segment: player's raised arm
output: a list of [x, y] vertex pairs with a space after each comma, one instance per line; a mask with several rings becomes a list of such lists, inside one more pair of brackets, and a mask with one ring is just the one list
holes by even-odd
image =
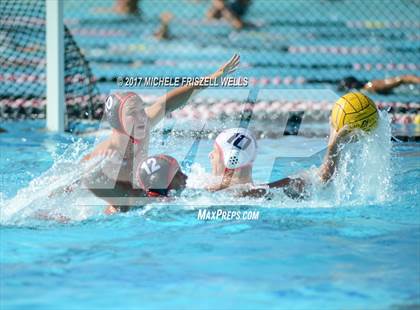
[[[150, 120], [152, 127], [156, 124], [163, 118], [166, 113], [169, 113], [177, 109], [188, 102], [192, 95], [199, 90], [205, 88], [205, 87], [198, 85], [185, 85], [177, 88], [173, 90], [161, 97], [151, 106], [145, 109], [146, 113]], [[201, 78], [203, 79], [208, 78], [217, 80], [229, 74], [234, 72], [238, 67], [240, 62], [240, 56], [236, 53], [231, 59], [212, 74], [206, 77]]]
[[404, 75], [402, 76], [398, 76], [381, 80], [373, 80], [365, 84], [363, 88], [369, 92], [373, 92], [385, 94], [391, 91], [395, 88], [403, 84], [420, 84], [420, 77], [413, 75]]
[[332, 177], [335, 173], [339, 158], [340, 148], [345, 143], [351, 138], [350, 131], [349, 127], [346, 125], [337, 132], [334, 130], [331, 131], [331, 133], [326, 155], [323, 163], [320, 168], [319, 175], [322, 182], [327, 183]]
[[[351, 139], [350, 130], [348, 126], [346, 125], [337, 132], [332, 126], [326, 155], [324, 161], [319, 170], [319, 175], [320, 179], [323, 183], [327, 183], [335, 173], [339, 158], [340, 147]], [[299, 177], [293, 178], [287, 177], [267, 184], [264, 184], [270, 188], [281, 188], [284, 190], [285, 194], [294, 199], [300, 199], [305, 197], [306, 183], [305, 178]]]

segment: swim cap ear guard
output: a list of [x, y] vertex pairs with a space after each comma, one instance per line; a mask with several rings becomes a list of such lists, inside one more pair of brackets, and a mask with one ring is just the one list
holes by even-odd
[[176, 159], [170, 156], [166, 155], [157, 155], [155, 156], [151, 156], [141, 163], [139, 165], [136, 170], [136, 175], [137, 185], [147, 193], [148, 197], [167, 196], [169, 192], [169, 187], [173, 179], [180, 167]]
[[142, 102], [140, 97], [136, 93], [132, 92], [125, 93], [116, 93], [109, 95], [105, 103], [105, 117], [108, 122], [112, 128], [116, 130], [125, 135], [129, 136], [132, 142], [137, 143], [138, 140], [131, 136], [126, 130], [122, 122], [122, 113], [124, 105], [131, 99], [132, 100], [138, 98], [139, 102]]
[[245, 128], [232, 128], [224, 131], [218, 135], [215, 141], [215, 144], [218, 148], [221, 154], [223, 162], [226, 168], [231, 169], [235, 169], [240, 168], [251, 165], [255, 159], [257, 150], [257, 144], [256, 139], [252, 132]]

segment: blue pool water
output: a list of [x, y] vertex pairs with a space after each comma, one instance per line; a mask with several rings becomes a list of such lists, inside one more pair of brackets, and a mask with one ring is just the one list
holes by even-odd
[[[420, 144], [416, 143], [390, 143], [386, 124], [375, 141], [368, 140], [360, 142], [358, 151], [349, 150], [341, 173], [329, 188], [315, 189], [311, 200], [297, 203], [276, 192], [272, 201], [235, 199], [226, 195], [211, 195], [190, 189], [178, 200], [115, 216], [104, 216], [98, 199], [79, 193], [47, 198], [48, 193], [75, 176], [76, 162], [94, 143], [93, 137], [77, 138], [67, 135], [53, 135], [42, 131], [43, 122], [26, 121], [1, 124], [10, 132], [0, 134], [1, 207], [0, 290], [1, 309], [113, 309], [117, 308], [138, 309], [192, 308], [197, 309], [322, 309], [403, 309], [420, 307], [420, 213], [417, 205], [420, 200], [419, 175]], [[313, 155], [325, 146], [325, 138], [288, 137], [279, 139], [261, 139], [253, 178], [260, 182], [269, 179], [275, 156], [283, 156], [277, 162], [274, 178], [317, 165], [321, 158]], [[197, 219], [198, 208], [259, 211], [259, 219], [254, 221], [201, 221]], [[191, 146], [191, 138], [171, 138], [162, 145], [162, 139], [158, 134], [153, 140], [151, 153], [162, 151], [170, 153], [181, 160]], [[211, 147], [211, 141], [201, 140], [189, 185], [199, 183], [209, 169], [207, 154]], [[67, 224], [33, 219], [35, 211], [55, 209], [73, 219]]]

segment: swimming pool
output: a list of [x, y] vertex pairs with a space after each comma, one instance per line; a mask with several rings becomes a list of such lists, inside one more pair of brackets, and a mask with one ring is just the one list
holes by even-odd
[[[2, 123], [9, 133], [0, 134], [1, 156], [0, 160], [1, 174], [1, 308], [102, 309], [124, 308], [131, 309], [195, 308], [200, 309], [228, 308], [249, 309], [322, 309], [354, 308], [373, 309], [418, 307], [420, 303], [420, 215], [416, 201], [420, 201], [419, 176], [420, 145], [416, 143], [390, 143], [386, 132], [379, 148], [368, 146], [359, 153], [359, 161], [352, 161], [332, 186], [306, 202], [295, 202], [276, 192], [271, 201], [233, 199], [224, 194], [210, 195], [190, 189], [178, 200], [115, 216], [103, 216], [95, 198], [67, 196], [46, 199], [46, 194], [68, 177], [59, 176], [58, 171], [72, 173], [77, 160], [95, 142], [92, 137], [81, 138], [44, 133], [42, 120]], [[270, 178], [275, 153], [283, 158], [278, 159], [274, 178], [317, 165], [321, 159], [314, 155], [325, 146], [325, 138], [288, 137], [276, 139], [259, 139], [259, 152], [253, 177], [259, 182]], [[259, 211], [259, 220], [203, 221], [196, 218], [200, 208]], [[150, 153], [169, 152], [180, 160], [190, 148], [193, 138], [176, 136], [167, 143], [157, 134]], [[198, 182], [208, 167], [207, 153], [211, 147], [211, 140], [201, 140], [189, 184]], [[73, 220], [66, 224], [33, 219], [34, 210], [54, 208], [70, 216]]]

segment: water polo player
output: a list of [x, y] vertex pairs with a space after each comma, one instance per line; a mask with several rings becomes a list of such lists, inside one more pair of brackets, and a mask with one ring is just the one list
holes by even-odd
[[[141, 206], [147, 202], [146, 198], [161, 198], [168, 197], [170, 194], [177, 195], [185, 188], [187, 177], [181, 170], [179, 163], [176, 159], [168, 155], [161, 154], [149, 157], [137, 166], [135, 176], [135, 187], [130, 182], [120, 181], [114, 181], [104, 174], [103, 170], [99, 169], [87, 177], [84, 181], [85, 185], [97, 196], [105, 200], [110, 205], [106, 210], [107, 215], [120, 211], [128, 211], [131, 207]], [[98, 184], [102, 186], [98, 189]], [[112, 169], [111, 166], [106, 168]]]
[[[234, 188], [237, 195], [247, 197], [261, 197], [267, 194], [269, 188], [283, 188], [291, 193], [303, 185], [300, 179], [285, 178], [269, 184], [263, 184], [255, 185], [253, 181], [252, 174], [253, 164], [257, 154], [257, 141], [251, 130], [244, 128], [232, 128], [223, 131], [216, 137], [213, 148], [209, 155], [212, 169], [212, 175], [221, 177], [220, 182], [206, 188], [211, 191], [217, 191], [230, 188]], [[299, 192], [303, 191], [302, 187]]]
[[[172, 90], [167, 94], [157, 99], [155, 103], [146, 107], [140, 96], [132, 92], [112, 94], [107, 100], [105, 106], [105, 116], [113, 129], [111, 135], [108, 139], [96, 146], [94, 150], [83, 159], [89, 160], [100, 155], [106, 157], [110, 154], [118, 157], [122, 160], [120, 170], [113, 178], [118, 181], [133, 182], [133, 167], [135, 167], [147, 157], [148, 149], [149, 135], [151, 128], [157, 124], [165, 115], [186, 104], [193, 94], [204, 87], [200, 85], [185, 85]], [[235, 71], [239, 65], [240, 57], [235, 54], [230, 60], [207, 78], [214, 79], [218, 79]]]
[[215, 191], [225, 189], [232, 186], [238, 185], [251, 184], [253, 183], [252, 174], [252, 168], [257, 152], [257, 142], [255, 137], [249, 129], [243, 128], [232, 128], [223, 131], [216, 137], [213, 148], [209, 155], [212, 169], [212, 175], [215, 176], [221, 177], [221, 181], [208, 187], [209, 191]]

